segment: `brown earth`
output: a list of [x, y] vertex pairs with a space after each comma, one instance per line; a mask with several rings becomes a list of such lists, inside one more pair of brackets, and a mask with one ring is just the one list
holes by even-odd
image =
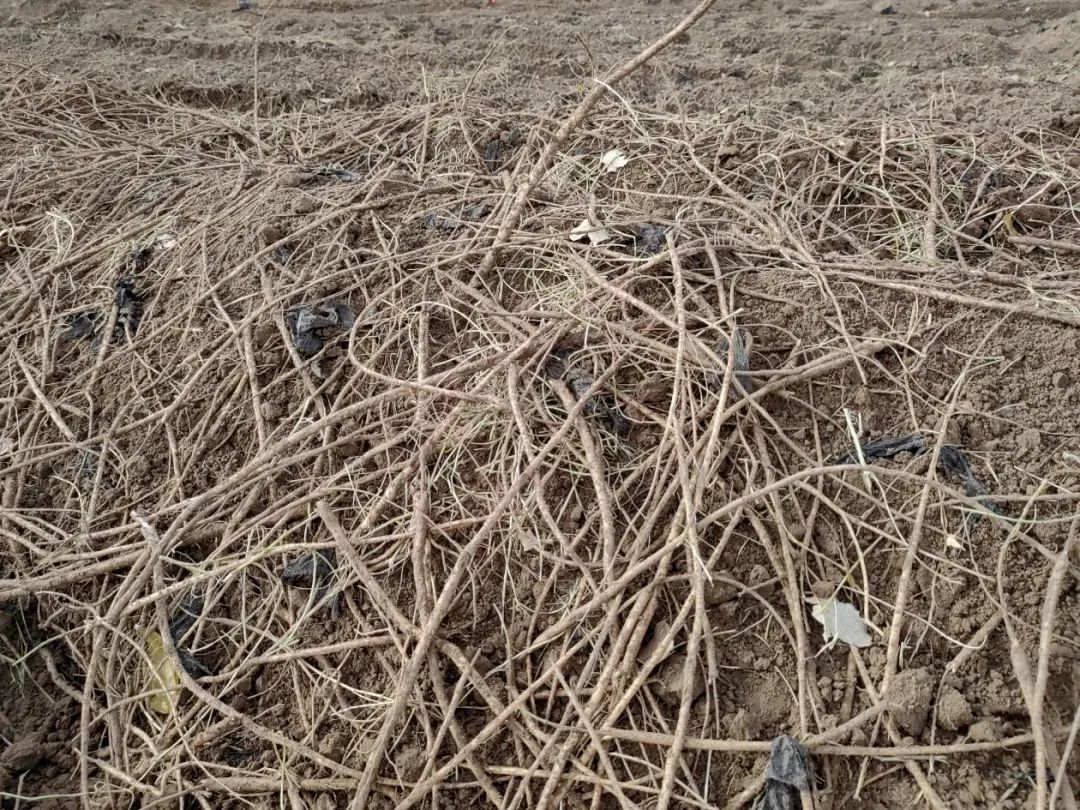
[[[349, 807], [426, 618], [461, 556], [505, 497], [512, 505], [474, 550], [378, 765], [370, 806], [480, 807], [497, 792], [506, 806], [653, 807], [665, 790], [676, 807], [728, 806], [756, 793], [768, 742], [783, 732], [807, 741], [882, 703], [888, 709], [814, 754], [816, 807], [904, 807], [937, 793], [946, 807], [1036, 807], [1036, 759], [1024, 665], [1046, 677], [1043, 724], [1056, 758], [1080, 707], [1080, 556], [1076, 555], [1080, 372], [1080, 13], [1075, 3], [903, 2], [755, 3], [718, 7], [625, 83], [561, 149], [489, 278], [473, 275], [520, 179], [597, 74], [640, 50], [692, 7], [684, 2], [409, 3], [277, 2], [234, 13], [225, 3], [21, 2], [0, 2], [3, 314], [0, 444], [3, 549], [0, 791], [5, 806], [78, 807], [85, 764], [87, 807]], [[207, 603], [187, 645], [214, 673], [198, 681], [225, 709], [185, 690], [174, 717], [147, 710], [146, 635], [193, 590]], [[106, 351], [58, 338], [71, 315], [112, 301], [117, 269], [164, 233], [176, 241], [135, 268], [143, 322]], [[863, 442], [919, 432], [962, 450], [992, 502], [922, 455], [899, 454], [878, 471], [799, 475], [851, 452], [853, 430]], [[357, 312], [359, 326], [322, 334], [329, 348], [317, 365], [290, 348], [286, 308], [331, 297]], [[838, 594], [869, 619], [871, 647], [826, 646], [805, 600]], [[736, 320], [747, 336], [755, 402], [718, 395], [715, 358], [695, 347], [726, 345]], [[312, 548], [337, 549], [338, 613], [314, 601], [334, 596], [281, 585], [283, 567]], [[564, 348], [607, 398], [554, 443], [578, 391], [549, 379], [551, 348]], [[127, 593], [149, 543], [132, 510], [166, 534], [158, 599], [149, 578]], [[517, 698], [522, 705], [433, 788], [419, 786]], [[352, 568], [315, 503], [327, 501], [386, 598]], [[640, 255], [629, 239], [646, 222], [667, 229], [678, 261]], [[617, 238], [594, 248], [564, 238], [591, 211]], [[632, 158], [618, 174], [600, 174], [596, 158], [616, 146]], [[537, 484], [508, 496], [535, 458], [545, 458]], [[1042, 633], [1055, 561], [1064, 584]], [[313, 165], [348, 169], [357, 182], [301, 172]], [[916, 756], [911, 746], [983, 745]], [[613, 407], [629, 419], [626, 436], [611, 428]], [[672, 758], [681, 717], [690, 741]]]
[[[465, 88], [510, 111], [542, 107], [590, 82], [594, 74], [636, 52], [678, 20], [693, 5], [686, 2], [567, 2], [504, 0], [490, 7], [481, 1], [445, 4], [398, 2], [306, 2], [299, 0], [267, 3], [257, 12], [236, 12], [224, 1], [104, 3], [6, 0], [0, 10], [4, 53], [14, 62], [44, 65], [61, 74], [100, 74], [120, 84], [190, 103], [248, 110], [257, 92], [261, 108], [317, 111], [344, 105], [370, 107], [401, 99], [453, 98]], [[620, 90], [635, 102], [669, 110], [707, 111], [726, 115], [760, 106], [813, 121], [922, 117], [984, 125], [1046, 125], [1061, 113], [1073, 112], [1080, 83], [1080, 11], [1074, 2], [936, 2], [920, 0], [893, 3], [894, 15], [878, 13], [884, 5], [845, 0], [821, 3], [744, 1], [716, 9]]]

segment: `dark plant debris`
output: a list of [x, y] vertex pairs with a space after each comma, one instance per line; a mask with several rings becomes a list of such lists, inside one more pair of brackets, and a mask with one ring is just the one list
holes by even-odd
[[317, 167], [301, 169], [301, 176], [305, 179], [310, 180], [329, 179], [348, 183], [357, 182], [362, 178], [358, 173], [336, 166], [322, 166]]
[[629, 241], [629, 246], [637, 255], [646, 256], [652, 256], [658, 254], [665, 249], [667, 229], [665, 226], [653, 223], [644, 223], [634, 227], [634, 235]]
[[117, 309], [117, 319], [116, 324], [117, 336], [122, 334], [129, 337], [135, 334], [141, 320], [142, 314], [141, 296], [136, 289], [134, 279], [128, 275], [121, 278], [116, 282], [114, 296], [114, 303]]
[[213, 751], [215, 761], [235, 768], [244, 766], [259, 756], [260, 752], [257, 746], [250, 744], [245, 745], [232, 743], [227, 741]]
[[494, 173], [502, 166], [508, 153], [521, 142], [521, 134], [516, 130], [503, 130], [494, 136], [486, 143], [483, 156], [483, 162], [488, 171]]
[[[283, 571], [280, 577], [286, 586], [315, 590], [315, 601], [320, 601], [326, 594], [336, 579], [336, 552], [332, 549], [320, 549], [304, 554], [292, 560]], [[339, 613], [340, 593], [335, 595], [331, 603], [331, 616], [336, 619]]]
[[470, 221], [478, 221], [482, 219], [491, 212], [492, 207], [484, 202], [478, 202], [476, 203], [468, 204], [463, 208], [461, 216], [463, 220]]
[[[114, 305], [117, 311], [113, 333], [114, 339], [129, 338], [137, 331], [142, 315], [142, 295], [136, 290], [134, 279], [129, 276], [122, 276], [114, 285]], [[98, 350], [102, 341], [102, 327], [108, 320], [107, 316], [93, 310], [83, 310], [69, 316], [66, 321], [66, 329], [61, 334], [61, 341], [89, 340], [94, 351]]]
[[[552, 351], [545, 364], [545, 372], [553, 379], [565, 381], [575, 399], [586, 397], [594, 382], [594, 378], [586, 372], [572, 365], [569, 359], [573, 352], [571, 348], [560, 348]], [[609, 398], [595, 394], [588, 397], [583, 411], [586, 415], [593, 416], [611, 433], [620, 438], [624, 438], [630, 434], [631, 425], [618, 408]]]
[[497, 169], [501, 162], [501, 155], [504, 144], [499, 138], [493, 138], [486, 144], [483, 159], [485, 165], [489, 172], [493, 172]]
[[976, 499], [986, 508], [996, 514], [1001, 514], [1000, 509], [989, 497], [988, 491], [975, 476], [966, 457], [962, 451], [952, 446], [943, 446], [939, 455], [938, 466], [941, 471], [961, 480], [966, 497]]
[[[938, 469], [944, 474], [961, 481], [966, 496], [977, 500], [990, 511], [1000, 515], [1000, 508], [990, 499], [988, 491], [975, 476], [965, 455], [961, 449], [947, 445], [942, 447], [938, 460]], [[861, 445], [862, 456], [868, 462], [880, 459], [890, 459], [899, 454], [904, 452], [920, 455], [930, 450], [923, 434], [912, 434], [907, 436], [880, 439]], [[854, 464], [859, 462], [857, 453], [848, 453], [838, 459], [839, 464]]]
[[429, 229], [453, 232], [460, 228], [467, 222], [475, 222], [480, 220], [493, 210], [489, 204], [482, 202], [465, 204], [457, 218], [447, 212], [429, 212], [423, 219], [424, 226]]
[[458, 229], [462, 223], [458, 220], [448, 215], [444, 215], [431, 212], [424, 217], [423, 223], [426, 228], [436, 230], [442, 230], [452, 232]]
[[343, 303], [332, 301], [314, 304], [306, 304], [295, 307], [286, 312], [285, 319], [293, 344], [302, 357], [312, 357], [322, 350], [330, 330], [349, 331], [355, 322], [355, 314], [349, 306]]
[[[885, 438], [866, 443], [861, 445], [862, 456], [867, 462], [878, 459], [890, 459], [899, 454], [907, 452], [917, 455], [925, 451], [926, 447], [925, 437], [920, 434], [914, 434], [896, 438]], [[859, 463], [859, 457], [857, 453], [850, 453], [841, 457], [838, 462], [842, 464], [852, 464]]]
[[809, 776], [810, 772], [809, 757], [805, 748], [788, 735], [780, 735], [772, 741], [769, 758], [765, 772], [765, 784], [754, 804], [752, 810], [799, 810], [802, 806], [800, 794], [809, 790]]
[[293, 243], [286, 243], [277, 246], [271, 253], [271, 258], [277, 265], [285, 266], [289, 264], [296, 255], [298, 248]]
[[194, 678], [204, 677], [213, 674], [212, 670], [196, 657], [190, 650], [190, 640], [185, 638], [202, 614], [205, 605], [203, 597], [199, 593], [193, 591], [186, 596], [177, 608], [170, 621], [169, 628], [170, 634], [180, 660], [185, 669]]
[[150, 243], [146, 245], [134, 248], [129, 259], [129, 273], [135, 273], [141, 272], [148, 267], [153, 257], [154, 251], [154, 244]]
[[93, 340], [99, 326], [99, 315], [91, 310], [75, 313], [68, 317], [67, 328], [61, 335], [62, 340], [71, 341], [83, 339]]

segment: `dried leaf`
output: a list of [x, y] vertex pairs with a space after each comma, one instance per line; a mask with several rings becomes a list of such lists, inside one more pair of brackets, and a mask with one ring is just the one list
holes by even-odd
[[167, 653], [161, 636], [156, 632], [151, 631], [146, 634], [146, 650], [151, 666], [148, 705], [154, 711], [161, 714], [170, 714], [180, 690], [180, 676]]
[[573, 241], [580, 241], [587, 237], [592, 245], [597, 246], [610, 240], [610, 234], [606, 229], [601, 226], [594, 225], [586, 218], [570, 232], [569, 238]]
[[812, 598], [812, 615], [824, 628], [824, 637], [827, 645], [839, 640], [855, 647], [867, 647], [873, 642], [866, 629], [865, 624], [858, 610], [852, 604], [832, 598], [822, 600]]
[[601, 156], [600, 161], [602, 167], [605, 173], [610, 173], [614, 172], [628, 164], [628, 158], [620, 149], [611, 149]]
[[524, 550], [530, 552], [540, 552], [542, 545], [540, 540], [534, 531], [526, 529], [521, 532], [521, 545]]

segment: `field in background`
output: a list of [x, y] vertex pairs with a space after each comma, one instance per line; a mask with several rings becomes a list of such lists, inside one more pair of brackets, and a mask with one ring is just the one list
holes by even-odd
[[[38, 797], [37, 807], [698, 807], [749, 806], [760, 791], [771, 740], [788, 733], [810, 749], [812, 806], [1025, 807], [1073, 807], [1080, 697], [1080, 453], [1075, 404], [1080, 387], [1080, 108], [1075, 101], [1080, 18], [1068, 3], [994, 8], [957, 4], [763, 3], [714, 10], [604, 97], [584, 122], [566, 127], [594, 80], [674, 26], [689, 4], [499, 3], [428, 11], [416, 4], [279, 3], [235, 13], [221, 3], [3, 3], [0, 123], [0, 498], [0, 785], [6, 806]], [[824, 643], [822, 608], [854, 607], [844, 638], [866, 632], [867, 647]]]

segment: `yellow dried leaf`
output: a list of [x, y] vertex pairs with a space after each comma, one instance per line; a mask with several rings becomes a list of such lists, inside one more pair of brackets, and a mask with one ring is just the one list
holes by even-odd
[[1018, 232], [1014, 225], [1014, 211], [1007, 211], [1002, 216], [1002, 222], [1005, 229], [1010, 236], [1017, 236]]
[[161, 714], [170, 714], [176, 698], [180, 690], [180, 677], [167, 653], [161, 636], [156, 632], [149, 632], [146, 636], [146, 649], [151, 665], [148, 705], [154, 711]]

